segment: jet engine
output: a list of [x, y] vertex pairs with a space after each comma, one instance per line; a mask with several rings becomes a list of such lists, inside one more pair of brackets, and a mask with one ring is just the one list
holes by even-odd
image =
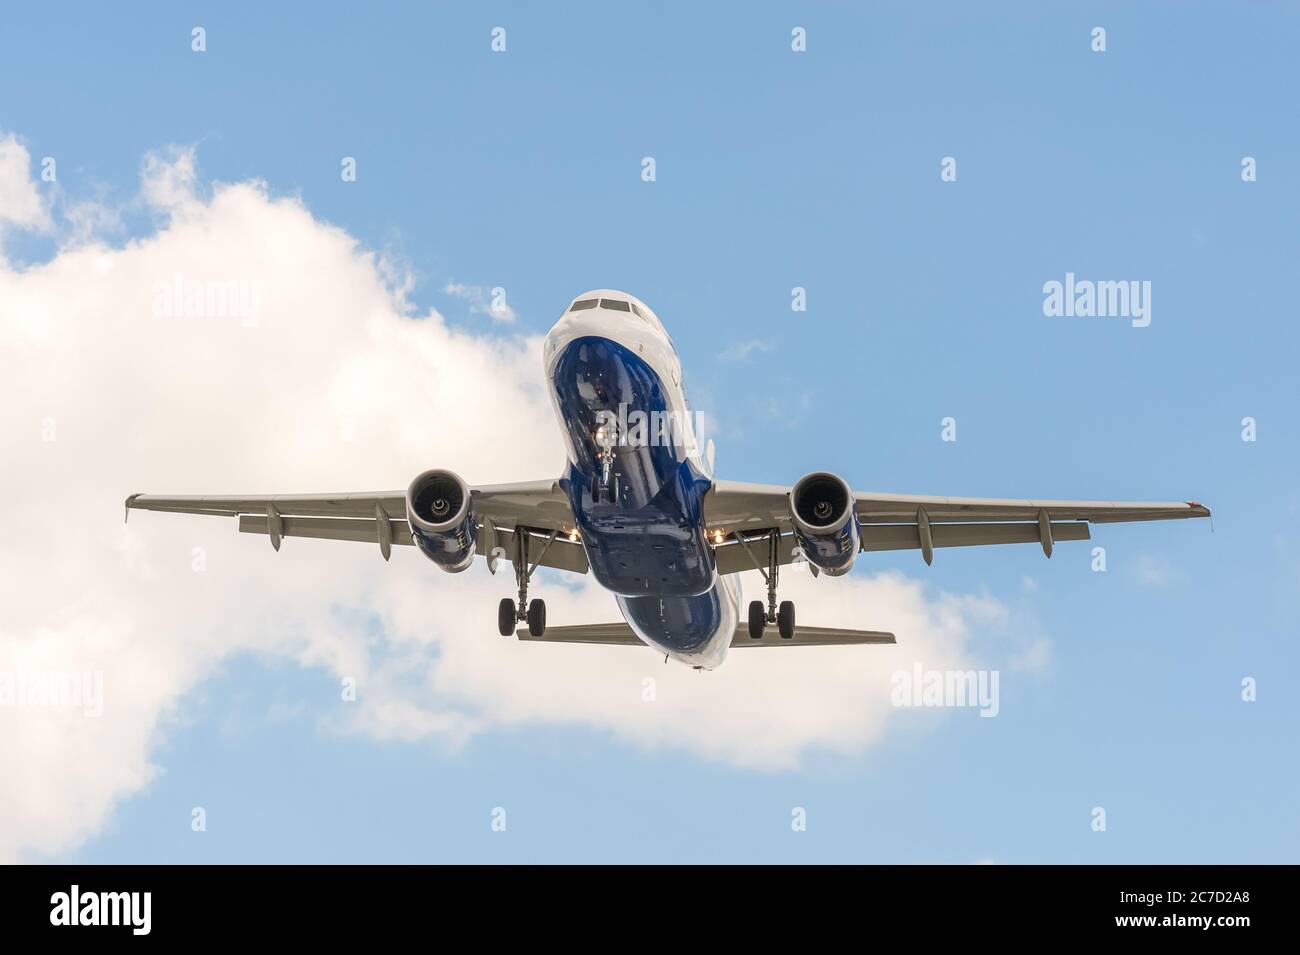
[[834, 577], [850, 571], [859, 548], [859, 528], [855, 513], [855, 501], [851, 490], [845, 481], [836, 475], [826, 472], [815, 472], [804, 477], [795, 484], [790, 493], [792, 520], [796, 540], [804, 557], [819, 570]]
[[424, 554], [444, 571], [458, 574], [471, 565], [475, 552], [477, 527], [472, 513], [470, 489], [460, 477], [451, 471], [434, 469], [423, 472], [412, 481], [406, 495], [407, 518], [414, 542]]

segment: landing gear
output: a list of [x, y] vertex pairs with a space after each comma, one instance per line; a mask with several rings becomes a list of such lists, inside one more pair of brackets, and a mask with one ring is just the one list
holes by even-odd
[[781, 602], [778, 611], [777, 592], [779, 569], [779, 551], [780, 533], [774, 529], [765, 533], [768, 544], [767, 565], [766, 570], [756, 557], [743, 533], [737, 532], [736, 537], [767, 582], [767, 605], [765, 610], [762, 601], [753, 601], [749, 604], [748, 619], [748, 631], [751, 639], [762, 640], [765, 624], [776, 623], [782, 639], [790, 640], [794, 638], [795, 626], [795, 607], [792, 601]]
[[512, 559], [518, 588], [518, 601], [503, 597], [498, 606], [498, 628], [501, 635], [508, 636], [514, 633], [517, 624], [526, 623], [530, 636], [543, 637], [546, 625], [546, 612], [544, 600], [536, 598], [530, 602], [528, 596], [528, 584], [533, 573], [558, 535], [558, 531], [551, 531], [535, 560], [529, 565], [529, 542], [532, 536], [529, 529], [517, 526], [513, 531], [514, 543]]
[[544, 601], [540, 599], [534, 599], [529, 603], [527, 614], [527, 622], [530, 635], [538, 638], [544, 634], [546, 623], [546, 610]]
[[619, 474], [615, 473], [611, 474], [607, 463], [600, 472], [593, 472], [591, 486], [591, 500], [593, 504], [599, 504], [605, 502], [612, 504], [618, 503], [620, 492]]
[[592, 504], [598, 504], [604, 501], [613, 504], [618, 502], [619, 494], [618, 476], [614, 469], [615, 457], [614, 447], [620, 442], [615, 426], [611, 423], [598, 425], [595, 434], [596, 442], [600, 449], [597, 453], [597, 459], [600, 464], [600, 469], [592, 474], [591, 487]]
[[502, 636], [509, 636], [513, 634], [517, 617], [515, 602], [510, 598], [502, 598], [499, 604], [498, 615], [498, 623], [499, 631]]
[[794, 603], [790, 601], [784, 601], [780, 605], [777, 617], [778, 628], [781, 639], [793, 640], [795, 624], [795, 612]]

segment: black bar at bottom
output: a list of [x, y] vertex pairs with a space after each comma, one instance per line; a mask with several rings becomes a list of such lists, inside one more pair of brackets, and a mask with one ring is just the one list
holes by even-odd
[[347, 867], [29, 866], [0, 870], [0, 920], [6, 942], [76, 936], [78, 944], [159, 939], [171, 944], [273, 939], [375, 942], [378, 937], [425, 932], [434, 926], [455, 932], [527, 926], [538, 945], [549, 935], [589, 932], [608, 923], [622, 936], [709, 928], [727, 931], [739, 943], [777, 927], [816, 934], [845, 931], [862, 940], [916, 928], [925, 941], [1019, 938], [1052, 935], [1186, 939], [1194, 935], [1226, 941], [1286, 928], [1292, 872], [1260, 866], [1006, 867], [617, 867], [596, 873], [580, 867]]

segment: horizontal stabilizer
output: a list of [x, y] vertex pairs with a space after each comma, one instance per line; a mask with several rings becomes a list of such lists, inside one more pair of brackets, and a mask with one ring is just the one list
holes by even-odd
[[[766, 628], [763, 638], [754, 641], [745, 627], [738, 628], [731, 642], [731, 647], [822, 646], [876, 644], [893, 644], [897, 641], [891, 632], [796, 626], [793, 638], [789, 640], [780, 639], [775, 627]], [[521, 628], [515, 632], [520, 641], [569, 643], [603, 645], [646, 646], [627, 623], [609, 623], [550, 627], [540, 636], [532, 636], [527, 629]]]
[[628, 624], [620, 622], [616, 623], [548, 627], [542, 636], [532, 636], [526, 628], [520, 628], [515, 632], [520, 641], [571, 643], [599, 645], [614, 645], [647, 646], [636, 635]]
[[766, 627], [762, 638], [757, 640], [751, 638], [746, 627], [738, 628], [730, 646], [734, 648], [750, 647], [827, 646], [877, 644], [896, 644], [895, 635], [889, 632], [801, 626], [796, 624], [793, 638], [789, 640], [782, 639], [774, 626]]

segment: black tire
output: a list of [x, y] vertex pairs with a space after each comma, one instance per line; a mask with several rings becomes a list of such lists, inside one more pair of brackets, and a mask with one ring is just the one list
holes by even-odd
[[502, 636], [511, 636], [514, 632], [517, 619], [515, 602], [510, 598], [504, 598], [499, 602], [498, 615], [498, 621], [499, 631]]
[[759, 601], [753, 601], [749, 604], [748, 617], [748, 629], [750, 638], [758, 640], [762, 638], [766, 621], [764, 605]]
[[531, 636], [540, 637], [544, 634], [546, 625], [546, 610], [544, 600], [540, 599], [532, 599], [529, 604], [527, 615], [528, 630]]
[[780, 637], [786, 640], [793, 640], [795, 627], [795, 608], [793, 602], [785, 601], [780, 604], [778, 611], [778, 626]]

